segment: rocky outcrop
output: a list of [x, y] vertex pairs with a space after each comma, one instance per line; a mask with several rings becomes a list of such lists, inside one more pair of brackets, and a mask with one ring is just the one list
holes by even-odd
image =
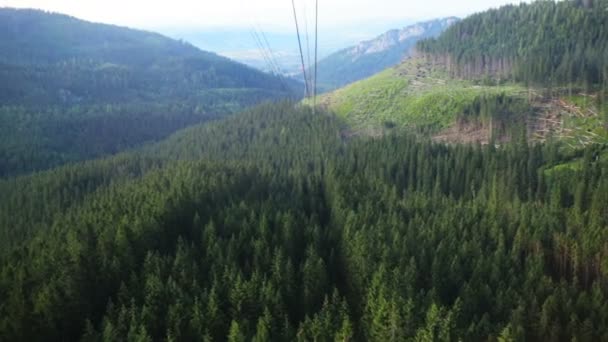
[[400, 29], [391, 30], [371, 40], [361, 42], [356, 46], [345, 52], [353, 58], [355, 60], [365, 55], [383, 52], [398, 46], [410, 40], [418, 40], [422, 38], [429, 37], [441, 32], [459, 20], [458, 18], [451, 17], [449, 18], [439, 19], [416, 24]]

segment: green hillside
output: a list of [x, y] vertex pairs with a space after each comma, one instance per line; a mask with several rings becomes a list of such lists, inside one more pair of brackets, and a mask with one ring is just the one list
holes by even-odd
[[[602, 71], [605, 67], [606, 56], [606, 11], [601, 10], [605, 1], [591, 2], [585, 5], [572, 1], [557, 2], [542, 1], [518, 6], [507, 6], [473, 15], [457, 23], [437, 38], [423, 41], [418, 44], [418, 56], [369, 78], [322, 96], [320, 101], [325, 107], [341, 116], [354, 127], [354, 134], [377, 135], [394, 128], [411, 130], [428, 135], [437, 141], [458, 142], [488, 142], [493, 139], [509, 140], [523, 131], [534, 141], [562, 140], [572, 147], [595, 143], [608, 143], [608, 102], [606, 98], [606, 80]], [[543, 21], [538, 25], [536, 18]]]
[[344, 139], [342, 123], [334, 117], [285, 103], [260, 107], [221, 121], [190, 128], [148, 149], [102, 160], [72, 165], [25, 177], [0, 182], [0, 290], [4, 299], [0, 308], [0, 335], [3, 340], [258, 340], [332, 340], [377, 341], [492, 340], [499, 336], [505, 340], [571, 340], [604, 341], [608, 336], [606, 210], [608, 205], [605, 150], [593, 145], [572, 155], [565, 155], [553, 145], [528, 147], [523, 141], [502, 148], [471, 146], [448, 146], [417, 141], [408, 135]]
[[159, 140], [184, 127], [226, 115], [263, 101], [292, 97], [291, 84], [284, 80], [255, 70], [209, 52], [201, 51], [186, 43], [175, 41], [157, 34], [114, 26], [90, 23], [63, 15], [33, 10], [0, 9], [0, 178], [47, 169], [70, 162], [111, 154], [151, 141]]
[[356, 128], [360, 129], [381, 127], [418, 128], [434, 131], [449, 127], [470, 107], [475, 99], [485, 96], [493, 96], [502, 95], [520, 98], [526, 93], [525, 88], [516, 85], [504, 86], [482, 86], [469, 81], [449, 78], [445, 72], [434, 68], [422, 59], [411, 59], [401, 64], [388, 69], [365, 80], [357, 82], [329, 94], [321, 96], [321, 104], [336, 112], [339, 116], [343, 117]]

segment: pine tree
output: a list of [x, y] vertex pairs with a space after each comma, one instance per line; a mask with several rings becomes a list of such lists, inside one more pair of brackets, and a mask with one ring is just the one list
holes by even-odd
[[228, 342], [245, 342], [246, 339], [242, 332], [238, 322], [237, 322], [233, 320], [231, 323], [229, 332], [227, 338]]
[[272, 318], [268, 308], [265, 308], [264, 313], [258, 320], [256, 331], [253, 341], [258, 342], [268, 341], [271, 340], [272, 332], [273, 331], [272, 326]]

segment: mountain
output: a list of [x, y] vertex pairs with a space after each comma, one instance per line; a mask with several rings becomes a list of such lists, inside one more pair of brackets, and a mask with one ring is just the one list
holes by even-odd
[[[11, 341], [608, 341], [608, 145], [598, 140], [608, 136], [603, 115], [608, 113], [600, 85], [590, 80], [572, 84], [536, 79], [518, 80], [517, 73], [498, 74], [474, 71], [475, 64], [458, 64], [428, 50], [370, 78], [356, 82], [321, 99], [339, 115], [292, 101], [265, 103], [213, 121], [205, 115], [210, 103], [171, 97], [162, 101], [97, 103], [93, 93], [79, 105], [4, 106], [0, 121], [0, 147], [19, 145], [32, 138], [40, 143], [22, 153], [0, 157], [0, 163], [27, 163], [42, 145], [60, 154], [75, 152], [73, 145], [89, 146], [94, 138], [107, 143], [115, 138], [131, 147], [121, 153], [85, 161], [77, 159], [53, 169], [0, 179], [0, 341]], [[208, 122], [197, 123], [143, 146], [130, 145], [129, 132], [154, 132], [181, 112]], [[471, 144], [456, 144], [448, 136], [469, 131], [486, 134]], [[484, 35], [493, 26], [488, 24], [466, 33]], [[583, 31], [576, 41], [568, 40], [564, 46], [592, 39]], [[577, 73], [594, 66], [583, 57]], [[365, 126], [379, 128], [380, 133], [356, 131]], [[149, 109], [159, 118], [150, 127]], [[482, 22], [501, 16], [480, 14]], [[512, 39], [523, 34], [513, 25]], [[221, 103], [218, 99], [219, 90], [207, 101]], [[534, 138], [555, 131], [555, 137]], [[512, 65], [527, 65], [519, 57]], [[521, 20], [515, 15], [504, 22]]]
[[158, 34], [113, 26], [86, 22], [68, 16], [32, 10], [5, 9], [0, 9], [0, 59], [2, 87], [0, 104], [68, 104], [96, 102], [120, 102], [170, 97], [182, 100], [200, 100], [208, 90], [223, 89], [249, 89], [261, 92], [286, 92], [280, 80], [209, 52], [202, 51], [189, 44], [169, 39]]
[[457, 18], [451, 17], [450, 18], [438, 19], [412, 25], [399, 30], [391, 30], [371, 40], [361, 42], [355, 46], [349, 47], [333, 54], [319, 61], [318, 66], [318, 85], [322, 91], [328, 91], [370, 76], [400, 62], [404, 58], [409, 55], [411, 49], [420, 40], [425, 38], [434, 37], [438, 35], [457, 21]]
[[[531, 102], [526, 87], [518, 84], [488, 85], [468, 80], [450, 78], [447, 71], [420, 58], [411, 58], [399, 64], [364, 80], [359, 81], [319, 97], [318, 101], [322, 107], [335, 113], [346, 121], [352, 129], [350, 134], [359, 135], [379, 136], [394, 131], [404, 131], [440, 141], [455, 143], [488, 143], [493, 140], [504, 141], [519, 134], [513, 130], [528, 123], [536, 122], [536, 110], [540, 108], [543, 102], [540, 97]], [[564, 128], [570, 128], [581, 120], [569, 122]], [[602, 140], [608, 139], [608, 135], [602, 131]], [[574, 110], [564, 112], [575, 117]]]
[[291, 96], [291, 83], [284, 79], [269, 75], [209, 52], [202, 51], [187, 43], [170, 39], [158, 34], [109, 25], [95, 24], [64, 15], [39, 11], [0, 8], [0, 163], [0, 177], [42, 170], [70, 162], [118, 152], [146, 142], [160, 139], [183, 127], [231, 113], [258, 102]]
[[520, 135], [513, 130], [524, 130], [529, 140], [538, 142], [553, 139], [562, 140], [572, 147], [597, 143], [608, 143], [608, 110], [606, 73], [600, 71], [606, 69], [608, 38], [608, 12], [598, 10], [608, 2], [597, 1], [588, 7], [573, 1], [541, 1], [517, 6], [506, 6], [473, 15], [453, 25], [437, 38], [419, 41], [416, 56], [371, 77], [322, 96], [319, 101], [327, 108], [337, 113], [350, 123], [358, 133], [376, 135], [396, 128], [416, 132], [439, 141], [488, 143], [493, 140], [504, 141]]
[[[263, 43], [267, 42], [279, 67], [284, 74], [296, 76], [302, 74], [295, 27], [282, 28], [264, 27], [257, 25], [252, 25], [248, 28], [232, 28], [174, 27], [160, 27], [156, 30], [173, 38], [187, 41], [198, 47], [217, 52], [221, 55], [262, 70], [268, 70], [272, 69], [264, 58], [261, 50], [254, 37], [254, 31], [258, 34]], [[320, 39], [318, 43], [318, 57], [322, 58], [351, 45], [374, 36], [378, 33], [404, 23], [403, 19], [398, 21], [388, 20], [376, 20], [354, 25], [336, 24], [320, 31]], [[302, 23], [305, 29], [306, 24]]]

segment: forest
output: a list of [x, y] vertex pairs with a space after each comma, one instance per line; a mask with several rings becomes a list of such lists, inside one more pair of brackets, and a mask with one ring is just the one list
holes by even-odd
[[[531, 141], [528, 126], [541, 105], [569, 98], [568, 106], [599, 111], [573, 119], [595, 127], [580, 129], [591, 135], [596, 129], [608, 131], [608, 106], [603, 102], [607, 75], [606, 0], [542, 1], [478, 13], [451, 26], [443, 35], [417, 44], [423, 57], [387, 71], [353, 88], [343, 108], [350, 114], [358, 107], [364, 117], [384, 123], [380, 133], [367, 133], [338, 113], [310, 106], [292, 93], [297, 81], [257, 71], [195, 47], [153, 33], [85, 22], [61, 14], [0, 8], [0, 341], [422, 341], [608, 341], [608, 145], [590, 141], [574, 146], [556, 137]], [[489, 140], [465, 144], [437, 142], [431, 133], [470, 121], [491, 127]], [[391, 115], [409, 107], [402, 124], [422, 123], [418, 129], [400, 130]], [[448, 65], [451, 72], [442, 80], [444, 70], [430, 68], [433, 63]], [[546, 97], [546, 103], [531, 103], [535, 90], [538, 98]]]
[[185, 42], [173, 40], [159, 34], [115, 26], [87, 22], [65, 15], [34, 10], [0, 8], [0, 177], [17, 176], [50, 169], [67, 163], [88, 160], [113, 154], [160, 140], [185, 127], [223, 117], [264, 101], [297, 97], [292, 90], [299, 82], [281, 76], [266, 74], [210, 52], [202, 51]]
[[344, 137], [344, 125], [332, 115], [312, 115], [308, 108], [287, 103], [264, 105], [222, 121], [190, 128], [138, 153], [131, 153], [0, 182], [3, 245], [0, 291], [6, 299], [0, 307], [0, 335], [9, 340], [79, 340], [96, 341], [225, 340], [233, 341], [304, 340], [442, 341], [459, 340], [561, 340], [608, 341], [608, 216], [607, 149], [596, 146], [568, 153], [555, 144], [529, 145], [524, 137], [502, 149], [488, 146], [445, 146], [398, 134], [370, 140]]
[[171, 39], [155, 33], [84, 21], [65, 15], [34, 10], [0, 8], [0, 100], [2, 104], [35, 105], [63, 105], [113, 103], [175, 99], [182, 101], [195, 100], [205, 104], [204, 91], [213, 90], [256, 89], [274, 93], [277, 98], [289, 95], [293, 82], [280, 77], [263, 73], [210, 52], [203, 51], [185, 42]]
[[557, 86], [570, 85], [591, 88], [602, 86], [605, 91], [608, 80], [608, 16], [606, 0], [575, 1], [537, 1], [506, 6], [470, 16], [454, 25], [438, 38], [421, 41], [417, 47], [420, 52], [447, 63], [451, 68], [453, 74], [466, 77], [476, 77], [486, 75], [496, 75], [513, 78], [526, 84]]

